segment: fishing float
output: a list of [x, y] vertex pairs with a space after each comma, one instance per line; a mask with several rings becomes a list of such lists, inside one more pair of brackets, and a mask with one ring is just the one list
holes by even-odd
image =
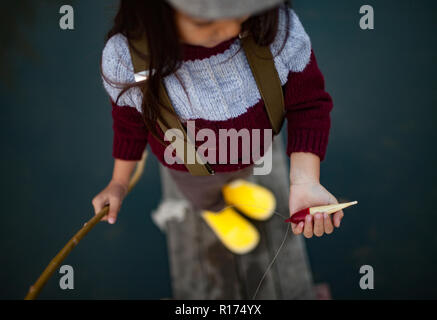
[[323, 206], [309, 207], [301, 210], [295, 213], [289, 218], [284, 221], [287, 222], [291, 222], [297, 224], [300, 222], [305, 221], [305, 217], [310, 214], [314, 216], [317, 213], [327, 214], [331, 214], [348, 207], [354, 205], [358, 203], [357, 201], [353, 201], [345, 203], [337, 204], [325, 205]]

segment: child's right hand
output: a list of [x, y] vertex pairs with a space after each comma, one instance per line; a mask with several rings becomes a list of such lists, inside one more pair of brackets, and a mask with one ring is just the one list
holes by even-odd
[[108, 214], [103, 217], [100, 221], [107, 221], [111, 224], [115, 223], [118, 213], [121, 207], [122, 202], [124, 198], [128, 192], [128, 186], [116, 181], [113, 180], [98, 194], [93, 198], [92, 203], [96, 215], [102, 210], [105, 205], [109, 204], [109, 210]]

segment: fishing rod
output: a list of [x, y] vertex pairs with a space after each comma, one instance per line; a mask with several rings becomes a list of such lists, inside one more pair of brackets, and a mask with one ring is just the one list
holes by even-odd
[[[30, 288], [24, 300], [34, 300], [38, 295], [46, 283], [55, 271], [72, 250], [87, 233], [109, 212], [109, 205], [106, 205], [101, 211], [87, 222], [83, 226], [67, 243], [51, 261], [35, 283]], [[147, 150], [145, 150], [140, 161], [137, 163], [136, 168], [129, 182], [127, 194], [135, 187], [135, 186], [143, 174], [147, 156]]]

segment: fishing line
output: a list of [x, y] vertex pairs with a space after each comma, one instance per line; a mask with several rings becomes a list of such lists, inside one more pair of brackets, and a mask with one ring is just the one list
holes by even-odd
[[275, 255], [261, 279], [254, 294], [252, 298], [252, 300], [255, 300], [257, 294], [265, 277], [270, 270], [281, 250], [284, 245], [287, 238], [290, 227], [287, 225], [286, 231], [282, 242]]
[[[281, 244], [277, 250], [273, 258], [269, 264], [260, 281], [258, 285], [252, 298], [254, 301], [256, 297], [265, 278], [268, 273], [276, 260], [286, 241], [288, 236], [289, 230], [291, 228], [287, 222], [286, 232], [285, 233]], [[263, 209], [267, 209], [263, 207], [250, 204], [244, 204], [238, 203], [238, 206], [249, 206]], [[273, 213], [285, 219], [289, 218], [285, 216], [276, 211], [273, 211]], [[227, 208], [231, 208], [235, 207], [236, 209], [236, 205], [228, 205], [230, 206], [226, 206], [223, 210]]]

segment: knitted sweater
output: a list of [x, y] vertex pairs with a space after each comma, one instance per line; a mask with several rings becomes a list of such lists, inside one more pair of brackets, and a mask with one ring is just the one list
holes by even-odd
[[[204, 128], [212, 129], [219, 136], [219, 130], [234, 128], [238, 131], [244, 128], [261, 130], [260, 143], [264, 142], [263, 129], [272, 129], [263, 101], [245, 55], [242, 49], [236, 54], [241, 45], [239, 37], [234, 37], [211, 48], [182, 44], [183, 60], [182, 66], [174, 73], [164, 78], [164, 84], [171, 102], [181, 121], [195, 120], [195, 133]], [[278, 31], [270, 49], [274, 57], [274, 62], [283, 89], [287, 123], [287, 142], [286, 153], [289, 157], [292, 152], [310, 152], [318, 155], [322, 162], [325, 158], [330, 127], [330, 112], [333, 106], [331, 97], [325, 90], [324, 78], [318, 67], [310, 39], [293, 9], [283, 6], [279, 10]], [[113, 128], [113, 158], [128, 160], [139, 160], [147, 144], [160, 162], [171, 169], [187, 171], [185, 164], [177, 163], [169, 165], [164, 159], [164, 147], [149, 133], [144, 124], [141, 113], [142, 94], [139, 88], [132, 88], [120, 97], [117, 105], [115, 102], [121, 88], [112, 85], [103, 80], [104, 87], [109, 95], [112, 106]], [[133, 67], [126, 38], [121, 34], [116, 34], [108, 40], [103, 50], [102, 61], [103, 74], [111, 80], [120, 83], [131, 83], [135, 81]], [[243, 146], [239, 145], [238, 164], [219, 164], [217, 151], [217, 161], [210, 166], [217, 172], [235, 171], [254, 163], [242, 163], [240, 154]], [[289, 15], [289, 32], [283, 50], [279, 53], [286, 34], [286, 15]], [[265, 151], [261, 145], [261, 157]], [[158, 133], [163, 137], [163, 133], [159, 128]], [[195, 142], [198, 147], [204, 142]], [[217, 139], [217, 150], [220, 144]]]

